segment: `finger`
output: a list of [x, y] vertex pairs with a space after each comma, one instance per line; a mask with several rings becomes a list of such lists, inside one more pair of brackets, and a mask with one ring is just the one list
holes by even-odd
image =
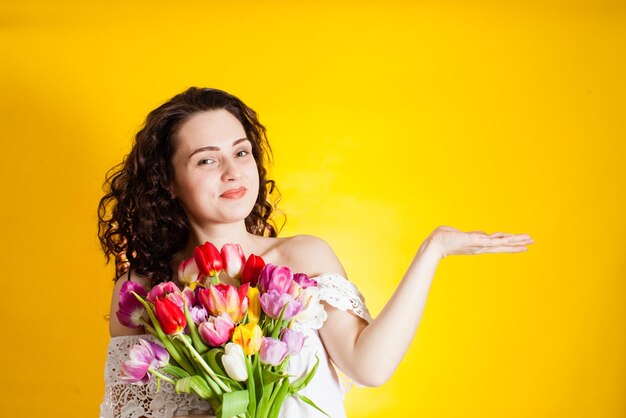
[[476, 250], [476, 254], [485, 253], [512, 253], [525, 252], [528, 250], [526, 246], [516, 246], [505, 246], [487, 247]]
[[486, 236], [477, 238], [477, 245], [489, 247], [506, 246], [513, 246], [523, 244], [529, 244], [533, 242], [529, 237], [525, 236], [506, 235], [501, 237]]
[[495, 237], [512, 236], [513, 234], [501, 232], [495, 232], [493, 233], [488, 236]]
[[511, 237], [511, 239], [512, 242], [527, 242], [531, 243], [535, 241], [527, 234], [517, 234]]

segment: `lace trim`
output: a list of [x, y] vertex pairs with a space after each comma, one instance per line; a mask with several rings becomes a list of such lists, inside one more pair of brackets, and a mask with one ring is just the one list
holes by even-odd
[[[363, 296], [355, 285], [344, 277], [336, 273], [326, 273], [310, 278], [317, 280], [320, 291], [320, 299], [325, 301], [334, 307], [343, 311], [351, 311], [368, 322], [369, 325], [373, 320], [366, 305]], [[343, 396], [354, 386], [361, 388], [366, 387], [353, 380], [344, 373], [331, 361], [332, 364], [338, 375]]]
[[104, 376], [105, 380], [105, 392], [103, 401], [100, 406], [100, 418], [137, 418], [141, 417], [152, 418], [169, 418], [174, 416], [189, 415], [196, 413], [213, 414], [211, 407], [207, 401], [199, 398], [194, 394], [177, 394], [172, 384], [161, 381], [161, 387], [157, 394], [157, 381], [152, 377], [147, 385], [137, 384], [130, 384], [120, 380], [121, 366], [128, 358], [128, 353], [131, 347], [141, 338], [150, 341], [155, 341], [154, 337], [149, 334], [112, 337], [109, 344]]

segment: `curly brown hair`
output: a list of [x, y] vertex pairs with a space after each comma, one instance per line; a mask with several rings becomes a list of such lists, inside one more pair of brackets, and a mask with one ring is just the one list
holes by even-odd
[[[256, 235], [276, 237], [278, 232], [271, 216], [281, 198], [274, 180], [267, 180], [266, 166], [272, 163], [272, 151], [266, 136], [266, 129], [258, 120], [257, 113], [236, 97], [219, 89], [191, 87], [150, 112], [136, 136], [132, 149], [123, 161], [108, 171], [103, 189], [105, 193], [98, 205], [98, 236], [108, 264], [113, 256], [115, 260], [116, 268], [115, 280], [132, 268], [139, 274], [151, 277], [153, 285], [172, 279], [173, 272], [170, 264], [173, 254], [184, 248], [189, 237], [189, 222], [178, 200], [171, 198], [168, 186], [175, 175], [171, 160], [174, 152], [174, 142], [181, 127], [190, 117], [199, 112], [223, 109], [228, 111], [240, 121], [252, 146], [252, 152], [257, 164], [259, 179], [259, 193], [252, 211], [245, 220], [246, 230]], [[275, 190], [279, 197], [272, 203], [269, 198]]]

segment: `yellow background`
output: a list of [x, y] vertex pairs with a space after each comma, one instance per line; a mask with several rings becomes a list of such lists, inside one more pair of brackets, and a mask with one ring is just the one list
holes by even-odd
[[267, 128], [276, 159], [273, 175], [283, 196], [279, 206], [288, 216], [280, 235], [311, 234], [329, 241], [376, 317], [391, 296], [423, 239], [438, 225], [450, 225], [465, 231], [528, 233], [536, 240], [527, 253], [448, 257], [440, 263], [415, 341], [392, 379], [381, 387], [353, 389], [345, 399], [349, 417], [626, 417], [625, 189], [626, 5], [623, 1], [538, 1], [507, 3], [492, 1], [326, 1], [306, 2], [218, 1], [173, 2], [153, 1], [1, 2], [0, 15], [0, 110], [1, 258], [4, 275], [0, 292], [1, 416], [96, 416], [102, 395], [113, 265], [105, 266], [96, 236], [96, 209], [106, 171], [123, 158], [148, 111], [190, 86], [216, 87], [234, 93], [257, 111]]

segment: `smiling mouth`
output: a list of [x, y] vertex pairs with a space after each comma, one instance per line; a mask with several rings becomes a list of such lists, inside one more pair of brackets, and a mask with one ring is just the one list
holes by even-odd
[[244, 196], [247, 190], [245, 188], [241, 188], [234, 191], [230, 191], [222, 194], [221, 197], [231, 199], [236, 199]]

